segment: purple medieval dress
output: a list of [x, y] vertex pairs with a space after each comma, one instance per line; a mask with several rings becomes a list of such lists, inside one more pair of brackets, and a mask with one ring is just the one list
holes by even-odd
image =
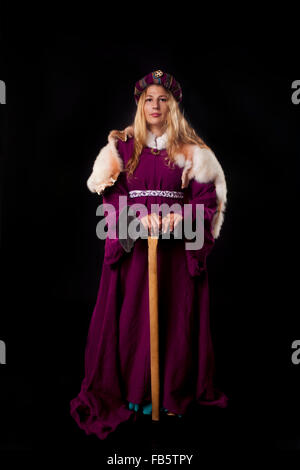
[[[104, 191], [103, 202], [114, 205], [118, 216], [118, 196], [126, 196], [127, 204], [143, 203], [151, 213], [151, 204], [192, 203], [193, 213], [195, 204], [204, 204], [204, 244], [201, 250], [185, 250], [185, 239], [159, 239], [157, 249], [160, 376], [160, 405], [174, 413], [183, 415], [190, 404], [227, 406], [228, 397], [214, 386], [214, 355], [209, 323], [209, 291], [206, 258], [215, 244], [211, 231], [211, 222], [216, 209], [216, 192], [214, 183], [199, 183], [193, 178], [186, 189], [181, 189], [182, 168], [176, 165], [168, 167], [165, 159], [167, 155], [166, 149], [162, 149], [158, 155], [154, 155], [149, 147], [144, 147], [133, 179], [127, 181], [126, 173], [121, 172], [115, 184]], [[151, 401], [149, 304], [148, 279], [148, 239], [138, 238], [130, 252], [124, 250], [118, 239], [106, 238], [104, 260], [97, 298], [89, 328], [85, 353], [85, 373], [80, 392], [70, 403], [70, 412], [80, 428], [88, 434], [94, 433], [103, 440], [121, 423], [131, 418], [136, 419], [136, 412], [128, 409], [128, 402], [143, 404]], [[132, 153], [134, 137], [124, 142], [120, 140], [117, 148], [125, 166]], [[184, 193], [184, 198], [172, 198], [159, 194], [163, 190]], [[145, 196], [131, 197], [137, 191], [146, 190]], [[149, 195], [150, 190], [160, 190], [158, 195]]]

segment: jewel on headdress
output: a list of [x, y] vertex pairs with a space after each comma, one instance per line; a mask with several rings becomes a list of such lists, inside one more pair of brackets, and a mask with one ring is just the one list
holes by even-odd
[[154, 78], [158, 78], [162, 76], [163, 74], [164, 73], [160, 70], [156, 70], [158, 71], [153, 72], [153, 76]]

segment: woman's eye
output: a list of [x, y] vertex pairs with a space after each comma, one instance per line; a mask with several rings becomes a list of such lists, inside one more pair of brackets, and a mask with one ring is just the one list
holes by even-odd
[[[165, 98], [160, 98], [160, 100], [165, 102], [168, 100]], [[147, 98], [146, 101], [149, 102], [147, 101], [152, 101], [152, 99], [151, 98]]]

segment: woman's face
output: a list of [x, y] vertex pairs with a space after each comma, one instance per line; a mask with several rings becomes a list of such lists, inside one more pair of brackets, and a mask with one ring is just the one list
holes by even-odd
[[146, 121], [150, 128], [153, 126], [157, 128], [163, 127], [166, 123], [167, 117], [169, 111], [168, 104], [168, 95], [164, 87], [159, 85], [151, 85], [147, 87], [146, 96], [144, 106], [144, 110]]

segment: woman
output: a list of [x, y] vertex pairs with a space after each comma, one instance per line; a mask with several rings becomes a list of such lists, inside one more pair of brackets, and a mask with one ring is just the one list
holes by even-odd
[[[118, 221], [121, 211], [119, 196], [125, 198], [125, 208], [137, 203], [145, 205], [148, 213], [135, 213], [149, 233], [175, 233], [175, 228], [184, 225], [189, 217], [195, 228], [198, 204], [204, 204], [204, 243], [201, 249], [187, 249], [186, 238], [173, 236], [159, 239], [157, 249], [160, 372], [161, 410], [171, 415], [183, 416], [191, 404], [227, 406], [227, 396], [214, 387], [214, 356], [209, 323], [209, 297], [206, 259], [213, 246], [222, 225], [226, 203], [226, 184], [223, 171], [216, 157], [184, 119], [179, 107], [182, 97], [181, 87], [173, 76], [159, 70], [149, 74], [136, 83], [134, 94], [137, 108], [134, 124], [123, 131], [112, 131], [108, 137], [108, 143], [100, 152], [95, 161], [92, 173], [87, 183], [89, 190], [103, 195], [103, 202], [113, 206]], [[103, 268], [97, 299], [90, 324], [85, 354], [85, 374], [79, 395], [71, 401], [71, 415], [87, 434], [95, 433], [102, 440], [121, 423], [141, 413], [151, 414], [151, 407], [148, 260], [147, 237], [124, 241], [116, 235], [106, 238]], [[163, 204], [174, 205], [175, 210], [163, 216], [152, 207]], [[184, 204], [190, 204], [186, 214], [183, 208]], [[108, 213], [105, 218], [110, 226]]]

